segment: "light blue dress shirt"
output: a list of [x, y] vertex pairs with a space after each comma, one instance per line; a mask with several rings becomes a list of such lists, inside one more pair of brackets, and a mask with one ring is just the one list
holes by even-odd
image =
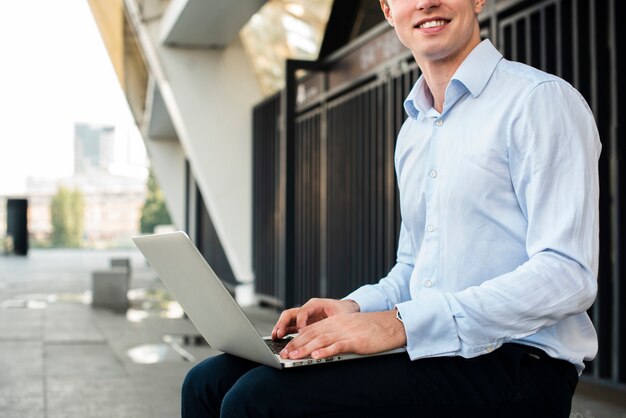
[[447, 86], [442, 114], [432, 108], [433, 99], [423, 77], [418, 80], [404, 104], [408, 117], [399, 134], [395, 155], [402, 219], [396, 266], [378, 284], [363, 286], [346, 297], [359, 303], [362, 312], [399, 309], [407, 333], [407, 349], [411, 359], [440, 356], [474, 357], [495, 350], [504, 343], [515, 342], [540, 348], [553, 357], [572, 362], [580, 372], [597, 351], [597, 336], [586, 311], [596, 299], [599, 237], [598, 200], [598, 162], [601, 146], [593, 115], [583, 97], [567, 82], [526, 65], [505, 60], [487, 39], [475, 48], [458, 69]]

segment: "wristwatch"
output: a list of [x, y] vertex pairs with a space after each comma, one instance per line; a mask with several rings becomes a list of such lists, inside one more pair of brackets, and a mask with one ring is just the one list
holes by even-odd
[[403, 323], [403, 319], [402, 319], [400, 311], [399, 311], [396, 306], [395, 311], [396, 309], [396, 319], [397, 319], [401, 322]]

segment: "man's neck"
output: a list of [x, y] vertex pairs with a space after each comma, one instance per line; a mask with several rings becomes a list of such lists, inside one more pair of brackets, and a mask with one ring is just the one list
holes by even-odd
[[443, 106], [445, 99], [445, 93], [450, 80], [465, 59], [469, 54], [480, 42], [480, 40], [474, 44], [465, 52], [449, 59], [433, 61], [431, 60], [418, 60], [416, 56], [416, 61], [421, 70], [427, 85], [433, 97], [433, 108], [440, 113], [443, 111]]
[[424, 76], [427, 85], [433, 97], [433, 108], [437, 110], [440, 114], [443, 110], [443, 104], [445, 100], [445, 92], [451, 78], [458, 67], [446, 66], [442, 67], [433, 63], [428, 63], [425, 65], [420, 67]]

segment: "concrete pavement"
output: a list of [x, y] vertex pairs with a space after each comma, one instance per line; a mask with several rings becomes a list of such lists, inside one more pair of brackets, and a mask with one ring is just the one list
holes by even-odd
[[[108, 251], [32, 250], [27, 258], [0, 256], [0, 379], [0, 416], [7, 418], [51, 418], [70, 417], [117, 418], [179, 417], [180, 385], [187, 371], [195, 362], [216, 353], [206, 345], [185, 345], [185, 339], [193, 342], [197, 332], [188, 319], [184, 318], [178, 306], [164, 290], [159, 280], [136, 251]], [[125, 314], [90, 307], [91, 271], [106, 268], [113, 257], [129, 257], [133, 266], [131, 307]], [[261, 311], [256, 316], [256, 324], [262, 329], [271, 329], [274, 313]]]

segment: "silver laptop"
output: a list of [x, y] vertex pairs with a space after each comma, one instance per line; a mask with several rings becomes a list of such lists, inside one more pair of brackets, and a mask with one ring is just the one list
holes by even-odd
[[[133, 241], [160, 277], [164, 284], [177, 300], [195, 326], [212, 348], [237, 356], [276, 368], [286, 368], [321, 364], [330, 362], [369, 357], [355, 354], [343, 354], [323, 359], [308, 358], [296, 360], [282, 359], [278, 354], [287, 341], [283, 340], [277, 344], [268, 337], [263, 338], [258, 332], [189, 238], [183, 231], [134, 237]], [[400, 348], [373, 355], [375, 356], [403, 352], [404, 348]]]

